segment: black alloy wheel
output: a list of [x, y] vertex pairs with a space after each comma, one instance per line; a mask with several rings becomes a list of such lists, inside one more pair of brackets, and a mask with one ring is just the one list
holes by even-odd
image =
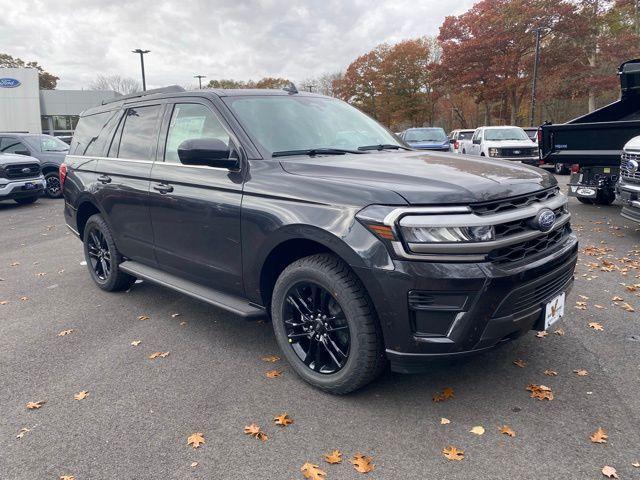
[[60, 181], [59, 174], [55, 172], [51, 172], [46, 175], [45, 178], [46, 185], [45, 190], [46, 195], [50, 198], [60, 198], [62, 195], [61, 183]]
[[97, 228], [93, 228], [88, 233], [87, 251], [91, 268], [92, 268], [96, 278], [101, 282], [107, 282], [111, 273], [112, 269], [111, 254], [104, 234]]
[[299, 359], [310, 369], [320, 374], [333, 374], [341, 370], [348, 360], [351, 340], [350, 330], [343, 310], [331, 293], [321, 286], [309, 281], [296, 283], [286, 294], [286, 300], [282, 317], [289, 344]]

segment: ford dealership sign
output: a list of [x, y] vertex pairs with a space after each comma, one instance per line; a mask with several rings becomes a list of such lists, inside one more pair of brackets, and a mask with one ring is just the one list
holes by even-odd
[[4, 77], [6, 78], [0, 78], [0, 88], [15, 88], [21, 85], [21, 83], [19, 80], [12, 78], [8, 78]]

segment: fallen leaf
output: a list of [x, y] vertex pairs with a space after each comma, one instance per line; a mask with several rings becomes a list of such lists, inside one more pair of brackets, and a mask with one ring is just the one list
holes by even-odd
[[24, 427], [22, 428], [21, 428], [16, 436], [17, 439], [19, 439], [23, 438], [26, 433], [30, 431], [31, 430], [25, 427]]
[[484, 434], [485, 432], [485, 431], [484, 427], [480, 426], [474, 426], [469, 432], [480, 436]]
[[192, 469], [193, 468], [197, 467], [198, 463], [199, 462], [194, 462], [196, 461], [192, 462], [190, 465]]
[[205, 439], [204, 438], [203, 433], [199, 432], [195, 433], [194, 433], [187, 438], [187, 444], [192, 446], [194, 449], [199, 447], [200, 445], [205, 443]]
[[509, 426], [507, 425], [503, 425], [500, 429], [500, 433], [503, 434], [507, 435], [510, 437], [515, 437], [516, 435], [515, 431]]
[[595, 304], [594, 303], [594, 307], [598, 309], [605, 309], [605, 307], [601, 305]]
[[284, 413], [274, 417], [274, 421], [276, 425], [285, 426], [287, 426], [295, 422], [290, 418], [287, 413]]
[[246, 426], [244, 428], [244, 433], [248, 435], [252, 436], [264, 442], [268, 439], [268, 436], [254, 423], [250, 424], [252, 425]]
[[89, 394], [89, 392], [84, 390], [74, 395], [74, 399], [77, 400], [82, 400], [86, 398]]
[[10, 265], [10, 267], [15, 267], [20, 265], [20, 262], [12, 262]]
[[138, 346], [141, 342], [141, 340], [135, 340], [131, 342], [131, 345], [134, 346]]
[[19, 298], [21, 299], [19, 300], [24, 301], [26, 301], [30, 298], [26, 296], [23, 296]]
[[604, 466], [602, 469], [602, 474], [607, 477], [610, 478], [618, 479], [620, 477], [618, 477], [616, 469], [610, 466]]
[[45, 401], [39, 401], [35, 402], [29, 402], [26, 404], [26, 408], [31, 410], [32, 409], [38, 409], [42, 407], [44, 405]]
[[440, 424], [442, 425], [446, 425], [451, 423], [449, 419], [443, 417], [442, 419], [441, 417]]
[[58, 333], [58, 337], [59, 335], [60, 337], [68, 335], [75, 331], [74, 329], [67, 329], [69, 330], [64, 330]]
[[450, 446], [442, 450], [443, 455], [447, 458], [447, 459], [456, 461], [460, 461], [464, 459], [464, 451], [459, 449], [458, 448], [453, 446]]
[[617, 302], [623, 301], [624, 300], [623, 297], [619, 296], [614, 296], [612, 299], [612, 301]]
[[435, 403], [440, 402], [449, 399], [454, 398], [454, 390], [450, 387], [445, 387], [441, 393], [436, 393], [432, 398]]
[[596, 443], [607, 443], [608, 436], [606, 432], [606, 431], [601, 428], [598, 428], [590, 437], [591, 442]]
[[175, 318], [181, 315], [180, 313], [174, 313], [170, 315], [172, 316], [170, 317]]
[[330, 453], [329, 454], [325, 454], [324, 457], [325, 461], [330, 464], [338, 464], [342, 463], [342, 454], [338, 449], [334, 450]]
[[315, 480], [322, 480], [326, 477], [326, 473], [318, 467], [319, 466], [307, 462], [301, 467], [301, 471], [303, 475], [306, 479]]
[[558, 376], [558, 372], [557, 372], [553, 370], [548, 369], [543, 372], [545, 376]]
[[354, 466], [355, 470], [361, 473], [367, 473], [372, 472], [375, 468], [372, 462], [372, 457], [365, 456], [359, 453], [354, 454], [354, 458], [349, 460]]
[[183, 321], [178, 325], [182, 326], [186, 326], [188, 322], [187, 321]]
[[625, 302], [622, 306], [623, 309], [628, 312], [635, 312], [635, 310], [630, 304]]
[[536, 333], [536, 337], [539, 338], [543, 338], [547, 336], [548, 334], [548, 332], [546, 331], [539, 331]]
[[636, 462], [632, 463], [632, 466], [636, 468], [640, 468], [640, 462]]
[[603, 331], [604, 329], [602, 325], [600, 323], [596, 322], [591, 322], [587, 325], [591, 328], [597, 331]]
[[148, 357], [148, 358], [152, 360], [158, 358], [166, 358], [169, 354], [170, 352], [168, 351], [166, 352], [155, 352]]
[[554, 396], [550, 388], [543, 385], [530, 384], [525, 389], [531, 392], [530, 398], [536, 398], [540, 400], [553, 400]]
[[565, 334], [564, 330], [559, 328], [560, 329], [556, 329], [553, 333], [556, 335], [560, 336], [564, 336]]
[[0, 301], [0, 305], [7, 305], [8, 303], [8, 301], [4, 300], [2, 301]]
[[150, 317], [146, 315], [141, 315], [136, 318], [141, 321], [145, 321], [150, 319]]
[[274, 363], [280, 360], [280, 357], [276, 355], [269, 355], [262, 358], [262, 360], [266, 362]]
[[282, 371], [275, 370], [271, 370], [265, 373], [265, 374], [267, 378], [274, 378], [278, 377], [282, 375]]
[[572, 371], [577, 374], [579, 376], [586, 376], [590, 373], [587, 370], [583, 369], [577, 369]]
[[584, 300], [589, 300], [589, 297], [587, 296], [581, 295], [577, 295]]
[[513, 364], [521, 368], [525, 368], [526, 364], [526, 362], [525, 361], [521, 359], [518, 359], [514, 361], [513, 360]]
[[71, 475], [63, 475], [59, 477], [59, 480], [75, 480], [75, 476]]
[[39, 272], [37, 273], [36, 274], [37, 277], [42, 277], [46, 276], [46, 272]]

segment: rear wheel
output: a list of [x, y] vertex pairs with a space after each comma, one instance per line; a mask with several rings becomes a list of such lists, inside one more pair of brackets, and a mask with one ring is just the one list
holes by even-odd
[[108, 291], [115, 291], [124, 290], [130, 287], [135, 281], [135, 277], [120, 271], [118, 267], [123, 260], [121, 255], [118, 251], [109, 228], [101, 215], [95, 214], [88, 219], [84, 228], [84, 232], [83, 236], [85, 257], [88, 269], [94, 282], [102, 289]]
[[603, 189], [598, 192], [595, 201], [596, 204], [601, 205], [610, 205], [614, 202], [616, 197], [614, 191], [610, 189]]
[[21, 205], [31, 204], [37, 201], [38, 197], [39, 196], [29, 196], [31, 197], [27, 197], [19, 198], [15, 199], [15, 202]]
[[58, 172], [53, 171], [48, 173], [44, 175], [46, 185], [45, 188], [45, 195], [50, 198], [61, 198], [62, 194], [62, 191], [59, 174]]
[[279, 277], [274, 288], [271, 307], [274, 332], [279, 345], [287, 359], [299, 376], [315, 387], [334, 394], [345, 394], [358, 389], [375, 379], [382, 371], [386, 363], [381, 332], [370, 300], [362, 284], [346, 264], [332, 254], [320, 254], [301, 259], [288, 266]]

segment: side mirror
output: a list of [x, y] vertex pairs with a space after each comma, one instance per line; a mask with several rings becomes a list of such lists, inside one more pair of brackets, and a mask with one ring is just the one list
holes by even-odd
[[30, 154], [30, 152], [26, 150], [18, 150], [13, 153], [20, 155], [24, 155], [29, 156]]
[[239, 159], [236, 153], [229, 148], [223, 141], [215, 138], [200, 138], [198, 139], [189, 139], [182, 142], [178, 147], [178, 156], [182, 164], [186, 165], [207, 166], [234, 170], [239, 168]]
[[453, 138], [450, 138], [449, 141], [450, 144], [453, 144], [457, 141]]

